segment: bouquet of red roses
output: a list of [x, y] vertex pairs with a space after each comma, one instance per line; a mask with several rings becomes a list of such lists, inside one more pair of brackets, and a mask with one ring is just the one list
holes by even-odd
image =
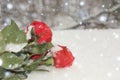
[[37, 70], [40, 71], [47, 71], [47, 70], [37, 68], [40, 66], [54, 66], [57, 68], [62, 68], [71, 66], [74, 60], [74, 58], [71, 52], [67, 47], [59, 45], [53, 45], [51, 41], [52, 41], [52, 32], [50, 28], [43, 22], [38, 21], [34, 21], [29, 25], [26, 28], [25, 33], [24, 31], [19, 29], [16, 23], [12, 20], [11, 19], [11, 24], [2, 29], [0, 33], [0, 80], [23, 80], [27, 78], [27, 74], [32, 72], [33, 71]]

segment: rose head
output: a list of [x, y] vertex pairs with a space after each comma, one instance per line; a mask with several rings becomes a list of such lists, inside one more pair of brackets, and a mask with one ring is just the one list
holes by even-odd
[[32, 56], [31, 57], [32, 60], [36, 60], [40, 58], [42, 56], [40, 54], [36, 54]]
[[47, 42], [51, 42], [52, 38], [52, 32], [48, 25], [43, 22], [37, 21], [33, 21], [27, 28], [27, 33], [30, 27], [33, 27], [34, 32], [38, 39], [37, 40], [38, 43], [41, 44]]
[[[52, 52], [54, 59], [54, 66], [57, 68], [62, 68], [71, 66], [74, 60], [74, 57], [71, 52], [67, 47], [63, 46], [59, 46], [56, 48], [60, 48], [58, 49], [53, 49]], [[56, 50], [58, 51], [53, 51]]]

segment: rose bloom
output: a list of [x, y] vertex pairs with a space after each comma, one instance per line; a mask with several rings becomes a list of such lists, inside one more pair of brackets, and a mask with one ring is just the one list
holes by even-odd
[[52, 38], [52, 32], [49, 26], [43, 22], [37, 21], [33, 21], [28, 27], [27, 25], [26, 31], [28, 39], [28, 40], [32, 38], [32, 35], [31, 37], [30, 32], [32, 29], [33, 27], [34, 32], [38, 39], [37, 42], [40, 44], [47, 42], [51, 42]]
[[54, 58], [54, 65], [56, 68], [60, 68], [69, 67], [71, 66], [75, 58], [74, 57], [72, 54], [72, 53], [67, 47], [58, 45], [58, 46], [53, 47], [51, 50], [52, 53]]

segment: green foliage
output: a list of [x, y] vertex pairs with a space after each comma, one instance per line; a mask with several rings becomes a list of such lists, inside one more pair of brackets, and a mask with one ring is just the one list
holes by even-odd
[[41, 44], [34, 44], [30, 46], [29, 50], [31, 53], [38, 54], [43, 54], [44, 53], [52, 47], [53, 47], [52, 43], [48, 42], [50, 43], [46, 43], [39, 45]]
[[[27, 78], [27, 74], [33, 71], [37, 71], [35, 70], [42, 71], [48, 71], [43, 69], [38, 69], [39, 66], [43, 65], [50, 66], [48, 65], [53, 65], [54, 61], [53, 62], [53, 57], [47, 57], [46, 56], [46, 54], [50, 48], [51, 49], [53, 46], [54, 45], [50, 42], [45, 43], [43, 44], [39, 44], [34, 40], [30, 42], [26, 40], [26, 36], [25, 32], [22, 31], [24, 30], [20, 30], [17, 25], [13, 20], [11, 20], [11, 24], [5, 27], [0, 33], [0, 80], [25, 80]], [[31, 57], [32, 56], [36, 54], [40, 54], [42, 55], [39, 59], [35, 60], [32, 60]], [[9, 76], [5, 76], [6, 72], [9, 72]], [[25, 44], [23, 45], [21, 47], [21, 44]], [[38, 36], [36, 36], [35, 39], [37, 39], [36, 37]], [[45, 57], [47, 58], [45, 59], [44, 59]], [[31, 34], [33, 34], [32, 32]], [[9, 47], [7, 48], [5, 47]], [[10, 50], [9, 48], [10, 47]]]
[[[10, 44], [16, 44], [14, 45], [19, 44], [26, 43], [26, 45], [23, 46], [20, 50], [27, 45], [26, 35], [25, 34], [21, 29], [20, 31], [16, 23], [12, 20], [11, 19], [11, 24], [4, 28], [0, 33], [0, 53], [4, 52], [5, 51], [9, 51], [7, 50], [6, 50], [6, 46]], [[13, 47], [14, 49], [14, 46], [10, 46]], [[14, 50], [13, 52], [15, 52]], [[16, 49], [16, 51], [17, 51], [17, 50]]]
[[20, 57], [18, 57], [15, 55], [9, 52], [6, 52], [0, 56], [0, 58], [2, 61], [2, 65], [0, 65], [4, 68], [9, 69], [13, 69], [19, 67], [23, 64], [24, 60]]

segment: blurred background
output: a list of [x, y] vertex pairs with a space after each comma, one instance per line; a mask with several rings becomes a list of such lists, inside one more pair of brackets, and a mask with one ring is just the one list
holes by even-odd
[[34, 20], [40, 20], [46, 22], [51, 28], [56, 30], [65, 29], [116, 29], [120, 28], [120, 0], [0, 0], [0, 28], [2, 28], [9, 24], [11, 19], [15, 20], [17, 24], [18, 24], [20, 28], [24, 28]]

